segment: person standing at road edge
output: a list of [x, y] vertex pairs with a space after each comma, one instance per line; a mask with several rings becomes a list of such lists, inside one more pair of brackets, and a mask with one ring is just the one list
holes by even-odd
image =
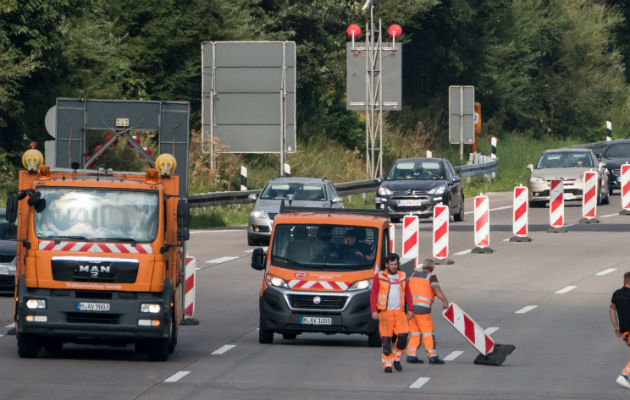
[[[404, 305], [411, 306], [411, 295], [408, 287], [405, 273], [399, 270], [399, 256], [392, 252], [385, 258], [386, 269], [377, 273], [374, 278], [370, 298], [372, 318], [379, 321], [379, 328], [382, 339], [382, 361], [385, 373], [392, 373], [392, 367], [399, 371], [403, 371], [400, 360], [405, 349], [409, 330]], [[397, 336], [396, 344], [392, 343], [392, 337], [395, 332]]]
[[[630, 348], [630, 272], [624, 273], [624, 286], [613, 293], [609, 310], [609, 314], [614, 330], [616, 337], [621, 338]], [[618, 376], [616, 382], [623, 387], [630, 389], [630, 360]]]
[[433, 301], [436, 296], [441, 300], [444, 309], [448, 308], [449, 303], [441, 289], [436, 276], [433, 272], [434, 268], [434, 262], [430, 259], [425, 259], [411, 275], [408, 282], [409, 289], [412, 297], [412, 308], [409, 317], [410, 339], [406, 350], [408, 363], [423, 363], [417, 356], [417, 350], [420, 344], [420, 336], [421, 336], [430, 364], [444, 364], [444, 361], [439, 358], [437, 354], [431, 311]]

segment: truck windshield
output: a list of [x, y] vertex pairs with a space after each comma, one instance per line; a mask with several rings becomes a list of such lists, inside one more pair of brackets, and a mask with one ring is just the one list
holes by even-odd
[[338, 225], [300, 224], [281, 224], [275, 226], [271, 256], [271, 262], [275, 265], [291, 269], [300, 270], [306, 269], [336, 271], [362, 270], [373, 268], [378, 240], [378, 232], [376, 228], [356, 226]]
[[139, 242], [151, 242], [156, 239], [159, 218], [158, 209], [158, 191], [136, 191], [69, 188], [38, 188], [46, 202], [46, 208], [40, 213], [35, 213], [35, 232], [38, 237], [47, 239], [64, 238], [93, 241], [121, 240]]

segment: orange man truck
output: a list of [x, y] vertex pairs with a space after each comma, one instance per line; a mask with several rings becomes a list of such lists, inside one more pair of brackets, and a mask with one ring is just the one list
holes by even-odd
[[184, 241], [189, 239], [187, 199], [180, 197], [178, 176], [172, 176], [177, 161], [170, 155], [164, 154], [156, 159], [156, 169], [150, 168], [145, 173], [68, 169], [52, 169], [45, 165], [40, 151], [30, 149], [23, 156], [24, 170], [20, 170], [18, 194], [7, 200], [7, 219], [17, 221], [17, 237], [18, 243], [14, 316], [19, 356], [35, 357], [41, 348], [52, 350], [60, 349], [64, 342], [122, 345], [134, 343], [136, 351], [146, 353], [151, 361], [165, 361], [177, 343], [177, 330], [183, 315], [183, 302]]

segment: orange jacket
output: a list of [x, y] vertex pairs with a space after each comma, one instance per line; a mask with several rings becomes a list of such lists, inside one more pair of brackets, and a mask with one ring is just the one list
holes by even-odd
[[[380, 271], [374, 278], [371, 294], [371, 308], [372, 312], [387, 310], [387, 303], [390, 287], [390, 281], [387, 274], [383, 271]], [[401, 310], [405, 311], [405, 304], [410, 305], [411, 303], [411, 294], [408, 287], [405, 273], [401, 271], [398, 271], [398, 277], [400, 284], [401, 301], [400, 305]]]
[[437, 283], [435, 277], [431, 272], [423, 270], [415, 270], [409, 278], [409, 289], [411, 293], [412, 301], [412, 311], [416, 314], [426, 314], [431, 312], [431, 307], [435, 297], [435, 293], [432, 287], [433, 282]]

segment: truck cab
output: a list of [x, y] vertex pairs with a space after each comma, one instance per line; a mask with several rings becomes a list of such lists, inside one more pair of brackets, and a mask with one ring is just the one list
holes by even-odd
[[322, 210], [304, 211], [297, 209], [284, 208], [275, 218], [268, 251], [258, 247], [252, 254], [252, 268], [265, 271], [259, 298], [259, 343], [272, 343], [274, 333], [280, 333], [286, 339], [292, 339], [304, 332], [367, 334], [369, 346], [380, 346], [380, 336], [377, 322], [371, 318], [370, 303], [370, 291], [374, 275], [383, 267], [389, 244], [388, 230], [389, 220], [383, 213], [364, 210]]

